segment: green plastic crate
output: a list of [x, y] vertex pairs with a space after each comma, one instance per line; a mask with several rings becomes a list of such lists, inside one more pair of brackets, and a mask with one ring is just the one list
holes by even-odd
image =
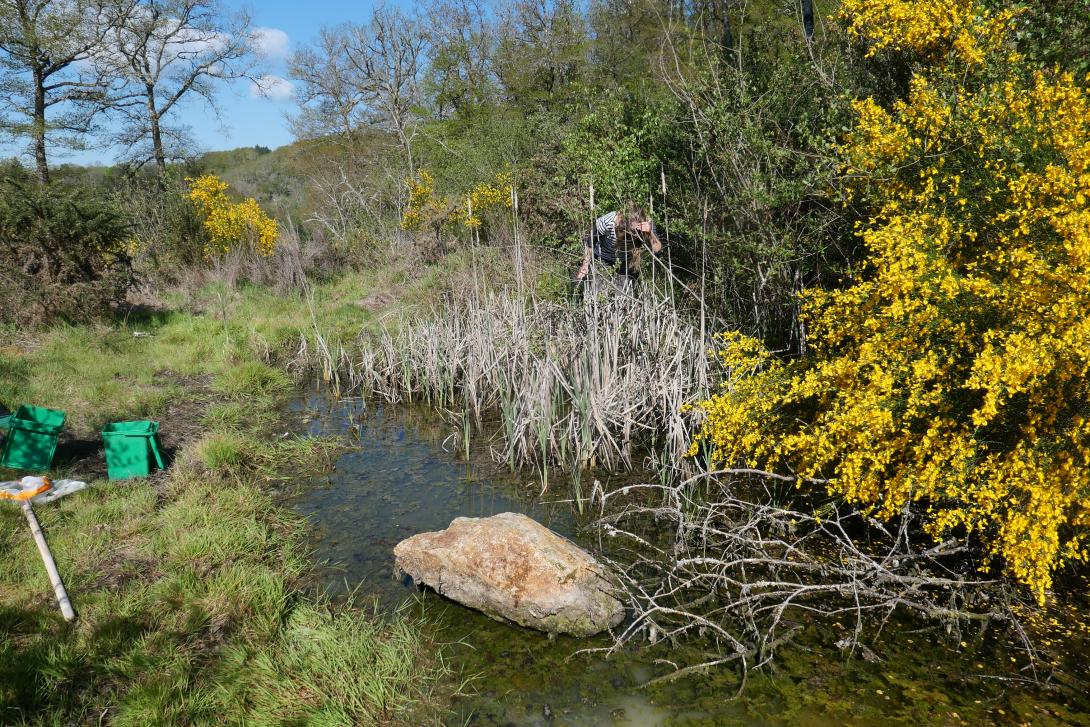
[[51, 466], [60, 432], [63, 428], [66, 416], [66, 412], [29, 405], [22, 405], [7, 421], [8, 433], [0, 459], [0, 465], [8, 468], [41, 472], [47, 471]]
[[114, 480], [138, 477], [147, 477], [150, 472], [152, 456], [160, 470], [164, 467], [157, 436], [159, 424], [153, 421], [131, 421], [108, 424], [101, 432], [104, 444], [109, 479]]

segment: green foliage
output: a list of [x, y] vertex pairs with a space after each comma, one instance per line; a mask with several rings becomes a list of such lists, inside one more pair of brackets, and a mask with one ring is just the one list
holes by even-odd
[[[797, 317], [796, 293], [810, 286], [835, 280], [856, 251], [850, 228], [855, 212], [830, 199], [837, 171], [831, 144], [850, 120], [845, 99], [878, 88], [888, 97], [903, 69], [851, 56], [847, 42], [831, 24], [808, 47], [793, 8], [776, 2], [753, 2], [744, 12], [728, 7], [682, 14], [655, 0], [622, 3], [602, 0], [579, 12], [569, 3], [525, 4], [511, 28], [499, 28], [490, 66], [496, 75], [480, 74], [481, 93], [464, 93], [456, 113], [431, 120], [416, 148], [417, 165], [433, 174], [437, 192], [456, 195], [489, 178], [498, 168], [511, 170], [519, 193], [521, 221], [531, 242], [580, 256], [582, 240], [594, 216], [632, 202], [649, 208], [669, 244], [669, 258], [681, 279], [702, 278], [705, 301], [734, 322], [780, 348], [804, 349], [804, 335]], [[509, 238], [502, 224], [489, 231], [492, 243], [505, 244]], [[465, 54], [464, 42], [452, 37], [456, 52]]]
[[656, 66], [660, 50], [670, 34], [670, 7], [658, 0], [593, 0], [586, 9], [593, 42], [589, 50], [589, 62], [595, 83], [605, 88], [614, 90], [623, 89], [643, 91], [656, 83]]
[[594, 81], [587, 61], [591, 42], [586, 18], [573, 0], [557, 0], [548, 3], [522, 0], [516, 3], [512, 14], [510, 31], [500, 37], [495, 53], [495, 71], [507, 100], [525, 111], [551, 109], [577, 102], [583, 89]]
[[96, 191], [87, 188], [39, 184], [28, 179], [9, 178], [0, 183], [0, 320], [22, 323], [33, 323], [52, 320], [85, 321], [99, 316], [123, 301], [133, 280], [126, 242], [126, 227], [116, 209]]
[[[658, 189], [663, 158], [669, 155], [674, 110], [668, 103], [621, 91], [615, 91], [604, 95], [592, 94], [591, 110], [577, 120], [566, 124], [553, 123], [551, 138], [540, 136], [541, 146], [521, 167], [518, 174], [523, 214], [536, 242], [553, 247], [577, 248], [595, 216], [630, 203], [649, 205], [651, 193]], [[594, 209], [590, 209], [590, 187], [594, 188]]]
[[203, 253], [208, 243], [208, 235], [194, 207], [187, 199], [182, 170], [172, 169], [160, 179], [145, 173], [130, 175], [113, 174], [112, 196], [130, 224], [129, 238], [135, 266], [140, 270], [170, 280], [183, 270], [203, 262]]
[[803, 349], [805, 341], [797, 320], [796, 293], [832, 277], [852, 253], [851, 218], [828, 197], [838, 171], [833, 142], [849, 117], [845, 98], [857, 80], [832, 51], [815, 66], [796, 30], [769, 24], [750, 33], [746, 62], [735, 67], [697, 54], [671, 78], [682, 99], [675, 108], [676, 125], [687, 132], [668, 137], [674, 154], [662, 154], [668, 188], [661, 207], [676, 236], [691, 243], [674, 253], [681, 266], [707, 275], [705, 294], [713, 307], [726, 312], [734, 324], [759, 336], [776, 348]]
[[996, 8], [1015, 8], [1021, 13], [1016, 20], [1013, 36], [1019, 48], [1033, 64], [1046, 67], [1057, 66], [1071, 72], [1084, 84], [1090, 81], [1087, 77], [1090, 72], [1090, 0], [1053, 0], [1049, 2], [1026, 2], [1022, 0], [994, 0], [988, 4]]
[[669, 109], [653, 105], [640, 98], [625, 98], [615, 93], [607, 97], [596, 99], [591, 111], [583, 116], [562, 142], [560, 165], [569, 178], [574, 178], [580, 190], [595, 189], [595, 209], [591, 211], [594, 215], [619, 208], [627, 203], [646, 201], [651, 193], [653, 183], [662, 167], [658, 157], [665, 140], [663, 136], [668, 120]]

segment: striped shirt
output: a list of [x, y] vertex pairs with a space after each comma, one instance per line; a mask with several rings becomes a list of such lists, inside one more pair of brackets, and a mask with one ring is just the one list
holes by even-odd
[[613, 265], [616, 261], [617, 243], [617, 220], [618, 214], [615, 210], [601, 216], [595, 220], [592, 238], [592, 245], [595, 256], [604, 263]]

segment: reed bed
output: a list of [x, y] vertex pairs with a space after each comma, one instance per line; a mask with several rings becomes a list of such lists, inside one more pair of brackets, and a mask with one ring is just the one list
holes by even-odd
[[699, 329], [668, 299], [649, 289], [633, 291], [599, 290], [577, 305], [503, 291], [455, 304], [431, 316], [402, 321], [398, 327], [364, 335], [350, 345], [332, 345], [318, 332], [300, 351], [299, 360], [316, 361], [321, 376], [341, 394], [373, 395], [389, 402], [424, 401], [448, 413], [462, 428], [459, 439], [467, 447], [471, 428], [478, 432], [487, 420], [500, 419], [500, 442], [492, 451], [512, 468], [530, 465], [539, 468], [546, 488], [551, 467], [574, 476], [577, 499], [581, 499], [581, 476], [588, 468], [603, 467], [611, 471], [631, 470], [644, 465], [675, 468], [684, 461], [691, 439], [693, 414], [683, 412], [683, 405], [703, 398], [708, 393], [709, 365], [706, 346]]

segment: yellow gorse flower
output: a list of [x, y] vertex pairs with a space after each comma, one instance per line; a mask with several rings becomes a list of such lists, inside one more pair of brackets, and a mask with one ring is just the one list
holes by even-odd
[[[811, 291], [803, 297], [803, 312], [815, 354], [811, 361], [786, 363], [774, 359], [755, 342], [735, 334], [722, 338], [718, 357], [728, 371], [722, 389], [701, 405], [707, 417], [693, 450], [707, 445], [718, 462], [740, 463], [828, 480], [829, 490], [881, 517], [894, 517], [912, 501], [922, 506], [927, 530], [936, 538], [968, 535], [984, 545], [988, 555], [1044, 602], [1056, 569], [1074, 560], [1086, 560], [1090, 505], [1090, 96], [1068, 73], [1024, 70], [1020, 57], [1004, 55], [1001, 30], [1007, 23], [970, 2], [915, 2], [846, 0], [842, 10], [853, 32], [870, 36], [874, 48], [930, 53], [934, 60], [912, 79], [907, 98], [885, 109], [871, 98], [855, 103], [856, 123], [840, 148], [850, 193], [873, 204], [876, 213], [858, 228], [870, 256], [847, 289]], [[935, 55], [944, 47], [970, 63], [953, 64]]]
[[478, 230], [482, 225], [482, 214], [500, 207], [510, 208], [512, 204], [513, 179], [509, 173], [504, 172], [497, 175], [493, 180], [476, 185], [464, 197], [454, 198], [436, 193], [434, 177], [426, 170], [420, 170], [416, 177], [406, 180], [409, 196], [408, 202], [402, 216], [401, 228], [408, 231], [417, 231], [426, 226], [436, 227], [453, 226]]
[[973, 0], [843, 0], [839, 13], [851, 37], [868, 44], [866, 56], [871, 57], [881, 51], [909, 52], [933, 63], [955, 60], [962, 64], [978, 64], [984, 61], [986, 54], [998, 47], [1014, 13], [1009, 11], [993, 14]]
[[250, 197], [236, 204], [227, 196], [228, 184], [214, 175], [204, 175], [200, 177], [185, 179], [189, 186], [188, 197], [202, 218], [204, 227], [210, 238], [204, 252], [206, 259], [220, 257], [241, 246], [250, 245], [261, 255], [267, 256], [272, 254], [278, 237], [278, 224]]

